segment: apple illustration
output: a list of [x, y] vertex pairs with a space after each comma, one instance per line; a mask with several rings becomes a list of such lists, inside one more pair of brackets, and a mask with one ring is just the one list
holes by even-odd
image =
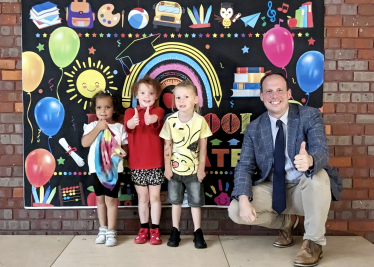
[[287, 21], [288, 26], [291, 28], [295, 28], [297, 24], [297, 19], [295, 18], [293, 18], [289, 16], [287, 16], [288, 20]]

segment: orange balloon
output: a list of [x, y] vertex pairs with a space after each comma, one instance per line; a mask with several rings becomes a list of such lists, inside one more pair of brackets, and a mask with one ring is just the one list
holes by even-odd
[[30, 93], [31, 92], [35, 90], [39, 85], [43, 77], [45, 68], [44, 63], [41, 57], [37, 54], [33, 52], [29, 51], [22, 53], [22, 73], [23, 87], [23, 91]]

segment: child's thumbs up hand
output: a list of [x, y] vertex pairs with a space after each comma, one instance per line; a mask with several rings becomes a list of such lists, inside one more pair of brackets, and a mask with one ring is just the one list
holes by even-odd
[[313, 158], [311, 155], [310, 156], [306, 150], [306, 143], [304, 142], [302, 142], [300, 146], [299, 154], [295, 156], [294, 161], [295, 167], [296, 167], [298, 171], [303, 172], [307, 171], [309, 168], [309, 167], [313, 166]]
[[138, 112], [136, 108], [134, 108], [134, 112], [135, 112], [133, 117], [129, 120], [127, 122], [127, 127], [130, 129], [134, 129], [138, 124], [139, 126], [139, 117]]
[[151, 116], [149, 112], [149, 108], [148, 106], [144, 115], [144, 120], [146, 125], [149, 125], [154, 123], [157, 122], [158, 118], [158, 116], [154, 114], [152, 115]]

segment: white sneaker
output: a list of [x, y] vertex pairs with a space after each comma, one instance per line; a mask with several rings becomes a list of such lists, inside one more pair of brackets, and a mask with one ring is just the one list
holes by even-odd
[[95, 243], [98, 244], [104, 244], [106, 241], [106, 233], [108, 229], [107, 230], [107, 226], [102, 226], [100, 227], [99, 228], [99, 232], [96, 239], [95, 238]]
[[106, 235], [106, 239], [105, 246], [112, 247], [112, 246], [116, 246], [117, 244], [116, 236], [117, 234], [116, 230], [107, 230]]

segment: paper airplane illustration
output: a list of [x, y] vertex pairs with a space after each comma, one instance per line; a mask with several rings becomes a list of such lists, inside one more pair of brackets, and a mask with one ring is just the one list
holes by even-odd
[[240, 18], [244, 23], [245, 25], [245, 27], [249, 26], [253, 28], [254, 28], [254, 27], [258, 20], [260, 16], [261, 12], [254, 14], [244, 17]]
[[122, 51], [115, 59], [119, 61], [126, 76], [131, 74], [129, 69], [134, 65], [142, 62], [154, 54], [155, 50], [153, 46], [153, 42], [161, 35], [159, 34], [153, 34], [155, 35], [135, 40]]

